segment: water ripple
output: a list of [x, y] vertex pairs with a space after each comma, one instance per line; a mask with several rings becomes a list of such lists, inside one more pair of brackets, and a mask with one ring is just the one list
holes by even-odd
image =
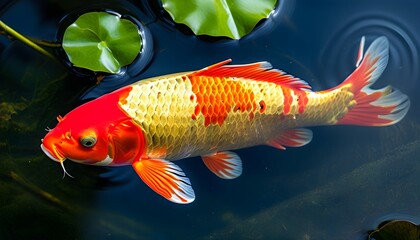
[[366, 35], [366, 49], [373, 40], [380, 36], [386, 36], [390, 43], [390, 56], [388, 66], [383, 75], [379, 85], [384, 85], [391, 84], [402, 90], [412, 90], [414, 86], [419, 84], [419, 61], [418, 44], [413, 36], [414, 29], [410, 29], [402, 22], [389, 16], [373, 15], [358, 18], [353, 20], [341, 29], [330, 39], [320, 54], [319, 64], [325, 69], [323, 75], [326, 79], [328, 87], [334, 86], [341, 82], [344, 78], [354, 70], [356, 61], [357, 53], [361, 37]]

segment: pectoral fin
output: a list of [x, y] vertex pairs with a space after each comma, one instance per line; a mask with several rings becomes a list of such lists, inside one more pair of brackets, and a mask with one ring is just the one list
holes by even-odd
[[219, 177], [223, 179], [233, 179], [239, 177], [242, 173], [242, 162], [239, 156], [233, 152], [225, 151], [221, 151], [223, 152], [218, 152], [214, 154], [202, 156], [202, 159], [204, 163], [208, 168], [211, 171]]
[[141, 159], [143, 160], [134, 161], [132, 165], [136, 172], [143, 181], [153, 190], [157, 193], [169, 200], [173, 202], [182, 204], [191, 203], [195, 198], [195, 194], [191, 186], [190, 180], [186, 177], [182, 169], [175, 164], [171, 162], [161, 159]]

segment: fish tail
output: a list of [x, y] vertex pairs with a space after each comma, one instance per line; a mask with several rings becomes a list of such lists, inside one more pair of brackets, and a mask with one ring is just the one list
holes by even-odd
[[[389, 46], [387, 38], [383, 36], [376, 39], [369, 47], [363, 59], [356, 69], [339, 87], [344, 88], [348, 88], [354, 96], [348, 107], [347, 113], [337, 121], [337, 124], [344, 124], [368, 126], [385, 126], [394, 124], [401, 120], [407, 113], [410, 105], [409, 99], [406, 95], [390, 86], [387, 86], [381, 89], [373, 89], [369, 87], [380, 77], [388, 62], [388, 52]], [[363, 55], [363, 51], [359, 51], [359, 55]], [[363, 48], [363, 43], [360, 47]]]

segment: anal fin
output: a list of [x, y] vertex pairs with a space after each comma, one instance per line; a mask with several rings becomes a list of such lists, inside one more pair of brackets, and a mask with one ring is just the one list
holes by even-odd
[[311, 130], [303, 128], [297, 128], [295, 129], [285, 130], [275, 138], [270, 140], [265, 143], [268, 145], [279, 149], [284, 150], [288, 147], [300, 147], [305, 145], [309, 143], [312, 139], [313, 135]]
[[141, 159], [133, 162], [132, 166], [141, 179], [153, 190], [165, 198], [173, 202], [182, 204], [191, 203], [195, 198], [195, 194], [191, 186], [190, 180], [186, 177], [182, 169], [172, 162], [161, 159]]
[[233, 179], [239, 177], [242, 173], [242, 162], [239, 156], [235, 153], [228, 151], [221, 151], [223, 152], [218, 152], [214, 154], [202, 156], [202, 159], [204, 163], [208, 168], [212, 172], [219, 177], [223, 179]]

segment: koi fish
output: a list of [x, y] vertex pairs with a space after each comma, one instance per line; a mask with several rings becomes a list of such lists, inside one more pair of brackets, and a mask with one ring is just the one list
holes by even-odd
[[388, 40], [384, 37], [380, 37], [371, 44], [364, 56], [362, 43], [355, 71], [339, 85], [331, 89], [317, 92], [311, 91], [311, 87], [304, 81], [272, 67], [267, 61], [243, 65], [227, 65], [231, 60], [224, 61], [200, 70], [157, 77], [136, 82], [84, 104], [76, 108], [63, 117], [59, 116], [57, 126], [48, 132], [42, 140], [41, 148], [49, 158], [59, 162], [67, 175], [63, 163], [67, 158], [77, 163], [106, 166], [131, 165], [140, 178], [153, 190], [165, 198], [176, 203], [190, 203], [196, 198], [189, 179], [174, 161], [199, 155], [209, 170], [219, 177], [225, 179], [234, 179], [242, 174], [242, 163], [240, 157], [231, 150], [265, 144], [275, 148], [298, 147], [308, 144], [312, 138], [312, 131], [304, 127], [320, 125], [341, 125], [384, 126], [395, 124], [405, 116], [411, 104], [407, 96], [390, 86], [375, 90], [369, 87], [381, 76], [388, 62]]

